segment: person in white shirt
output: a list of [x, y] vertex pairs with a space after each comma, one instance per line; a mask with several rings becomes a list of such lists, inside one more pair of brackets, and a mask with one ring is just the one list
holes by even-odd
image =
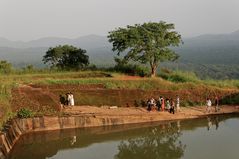
[[207, 108], [207, 112], [210, 113], [211, 111], [212, 102], [211, 101], [208, 97], [206, 103]]
[[176, 110], [177, 112], [180, 111], [180, 100], [178, 95], [177, 94], [176, 103]]
[[70, 91], [70, 106], [74, 106], [74, 97], [72, 93]]
[[67, 93], [66, 96], [66, 102], [67, 100], [66, 104], [69, 106], [72, 104], [70, 102], [71, 98], [70, 93]]

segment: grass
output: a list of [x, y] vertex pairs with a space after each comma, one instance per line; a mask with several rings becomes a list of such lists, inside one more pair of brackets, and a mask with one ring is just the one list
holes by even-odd
[[[107, 89], [129, 89], [152, 90], [165, 90], [174, 91], [183, 90], [193, 92], [198, 92], [202, 91], [207, 92], [217, 92], [227, 90], [234, 90], [235, 92], [239, 92], [239, 80], [200, 80], [194, 73], [177, 71], [178, 72], [165, 71], [160, 74], [159, 77], [153, 78], [142, 78], [124, 79], [125, 75], [121, 74], [108, 72], [98, 71], [64, 72], [58, 72], [54, 71], [46, 72], [35, 72], [31, 73], [27, 72], [18, 72], [6, 75], [0, 75], [0, 108], [1, 116], [0, 124], [2, 123], [14, 115], [11, 109], [11, 89], [18, 86], [20, 84], [32, 84], [43, 85], [70, 84], [74, 85], [97, 84], [102, 84]], [[199, 102], [185, 101], [185, 105], [191, 105], [200, 104]], [[205, 93], [204, 96], [208, 96]]]

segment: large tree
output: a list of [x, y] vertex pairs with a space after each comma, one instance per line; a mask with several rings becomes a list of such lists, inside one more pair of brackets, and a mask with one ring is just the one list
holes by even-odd
[[43, 62], [46, 63], [44, 64], [49, 63], [51, 67], [56, 67], [62, 69], [80, 69], [88, 65], [89, 65], [89, 57], [90, 56], [86, 55], [86, 50], [80, 49], [82, 48], [77, 48], [73, 46], [66, 45], [62, 46], [60, 45], [53, 48], [49, 48], [45, 55], [43, 57]]
[[174, 24], [170, 24], [162, 21], [158, 23], [154, 22], [145, 23], [141, 25], [136, 23], [134, 26], [128, 26], [125, 28], [117, 28], [116, 30], [109, 32], [108, 39], [109, 37], [109, 42], [113, 43], [113, 51], [117, 51], [118, 55], [123, 52], [127, 52], [123, 59], [127, 61], [131, 60], [139, 62], [145, 64], [149, 64], [151, 68], [151, 75], [153, 78], [156, 74], [157, 67], [158, 67], [160, 62], [168, 60], [171, 61], [175, 60], [179, 57], [174, 51], [169, 48], [171, 46], [178, 46], [182, 42], [181, 35], [174, 30]]

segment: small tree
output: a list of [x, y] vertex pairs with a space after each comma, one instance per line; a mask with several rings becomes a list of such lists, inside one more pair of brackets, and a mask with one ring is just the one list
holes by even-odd
[[128, 26], [125, 28], [119, 28], [113, 31], [109, 32], [108, 39], [109, 37], [109, 42], [113, 43], [113, 51], [117, 51], [119, 56], [122, 52], [126, 51], [128, 53], [124, 57], [125, 60], [130, 60], [137, 61], [144, 64], [149, 64], [151, 68], [151, 77], [155, 77], [157, 68], [160, 62], [167, 60], [171, 61], [176, 60], [179, 56], [172, 50], [168, 48], [171, 46], [178, 46], [182, 42], [181, 37], [176, 31], [173, 31], [174, 27], [174, 24], [168, 24], [162, 21], [158, 23], [153, 22], [145, 23], [141, 25], [137, 24], [133, 26]]
[[80, 49], [82, 48], [77, 48], [73, 46], [66, 45], [62, 46], [61, 45], [53, 48], [49, 48], [45, 55], [43, 57], [43, 61], [45, 64], [49, 62], [51, 67], [56, 67], [62, 69], [80, 69], [84, 67], [89, 65], [89, 57], [90, 56], [86, 55], [86, 50]]
[[13, 70], [12, 64], [7, 61], [3, 60], [4, 61], [0, 61], [0, 73], [4, 73], [7, 74], [12, 72]]

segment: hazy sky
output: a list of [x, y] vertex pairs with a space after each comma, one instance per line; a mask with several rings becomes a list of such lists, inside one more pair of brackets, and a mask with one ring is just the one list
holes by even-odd
[[22, 40], [26, 41], [43, 37], [55, 36], [60, 37], [74, 38], [90, 34], [106, 35], [108, 31], [120, 26], [132, 25], [136, 23], [141, 23], [151, 21], [163, 21], [175, 23], [177, 30], [185, 37], [193, 36], [210, 33], [227, 33], [235, 31], [239, 29], [239, 0], [0, 0], [0, 37], [4, 37], [13, 40]]

